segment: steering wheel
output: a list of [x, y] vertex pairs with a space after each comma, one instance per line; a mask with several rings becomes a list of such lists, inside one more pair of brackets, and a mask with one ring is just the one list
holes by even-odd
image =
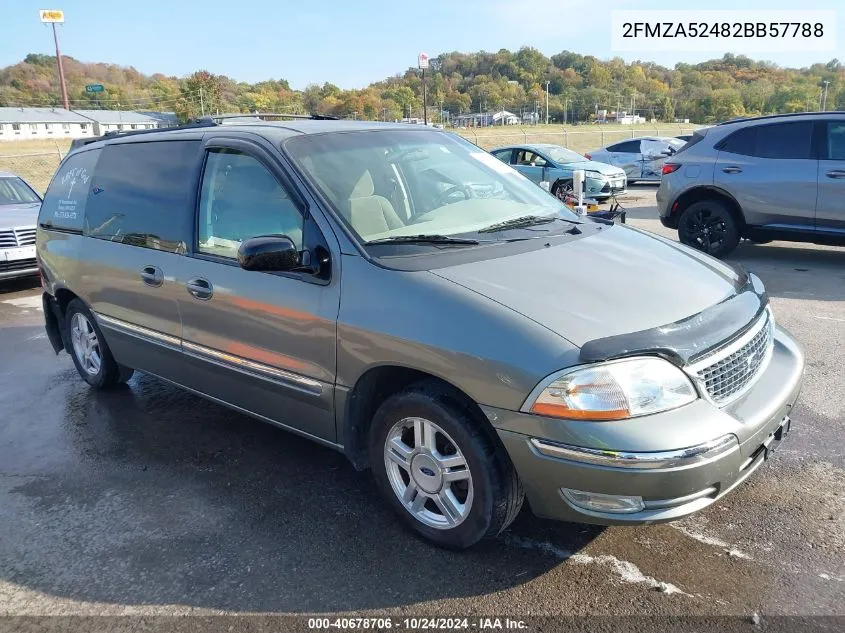
[[435, 204], [435, 209], [449, 204], [449, 198], [457, 193], [461, 193], [466, 201], [474, 197], [471, 188], [465, 185], [455, 185], [443, 192], [438, 198]]

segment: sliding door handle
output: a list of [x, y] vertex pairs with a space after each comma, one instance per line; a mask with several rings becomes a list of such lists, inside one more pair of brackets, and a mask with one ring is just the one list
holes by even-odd
[[141, 270], [140, 274], [142, 281], [147, 285], [153, 287], [158, 287], [162, 285], [164, 279], [163, 272], [157, 266], [146, 266]]
[[210, 299], [213, 295], [213, 287], [208, 280], [201, 278], [193, 278], [187, 282], [186, 287], [189, 293], [197, 299], [206, 300]]

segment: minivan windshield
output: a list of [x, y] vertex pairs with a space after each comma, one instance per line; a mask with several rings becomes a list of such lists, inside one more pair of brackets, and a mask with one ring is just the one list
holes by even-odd
[[557, 218], [578, 223], [580, 218], [554, 197], [498, 159], [458, 136], [446, 132], [388, 129], [297, 136], [285, 141], [284, 148], [316, 187], [322, 192], [337, 212], [363, 242], [409, 241], [435, 236], [431, 243], [459, 243], [442, 239], [457, 235], [489, 241], [500, 233], [485, 232], [516, 220], [504, 228], [547, 223]]
[[15, 177], [2, 177], [0, 180], [0, 206], [5, 205], [9, 205], [35, 203], [39, 203], [40, 199], [34, 191], [19, 178]]

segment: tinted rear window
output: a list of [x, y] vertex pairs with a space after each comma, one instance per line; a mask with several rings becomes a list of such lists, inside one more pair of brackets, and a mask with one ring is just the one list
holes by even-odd
[[44, 198], [39, 215], [39, 223], [46, 228], [52, 228], [82, 232], [85, 209], [91, 182], [101, 150], [94, 149], [88, 151], [73, 153], [64, 160], [53, 178]]
[[634, 141], [629, 141], [616, 144], [607, 148], [607, 151], [613, 152], [626, 153], [640, 153], [641, 145], [639, 140]]
[[720, 143], [718, 149], [732, 153], [771, 159], [812, 159], [811, 145], [813, 132], [813, 122], [790, 122], [775, 124], [750, 126], [737, 131]]
[[179, 140], [106, 145], [91, 185], [91, 191], [86, 210], [85, 234], [97, 238], [143, 247], [172, 252], [185, 253], [192, 237], [193, 214], [190, 204], [192, 190], [195, 189], [195, 166], [197, 162], [200, 142]]

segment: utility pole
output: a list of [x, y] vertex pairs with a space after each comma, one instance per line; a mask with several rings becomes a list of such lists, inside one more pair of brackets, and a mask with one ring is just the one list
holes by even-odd
[[546, 113], [545, 120], [547, 126], [549, 123], [549, 88], [550, 82], [548, 79], [546, 82]]
[[59, 44], [56, 26], [56, 22], [52, 22], [52, 27], [54, 38], [60, 83], [63, 106], [65, 110], [69, 110], [69, 103], [63, 68], [63, 64]]
[[422, 70], [422, 81], [423, 93], [424, 119], [424, 123], [427, 127], [428, 122], [427, 115], [427, 93], [425, 77], [425, 67]]
[[204, 106], [203, 93], [203, 89], [201, 85], [199, 89], [199, 93], [201, 104], [201, 115], [204, 116]]
[[826, 111], [826, 101], [828, 89], [828, 84], [829, 86], [830, 81], [826, 80], [822, 83], [824, 83], [824, 87], [823, 100], [821, 111]]
[[44, 24], [51, 24], [53, 33], [56, 55], [62, 101], [64, 109], [69, 110], [69, 102], [64, 73], [62, 58], [56, 26], [57, 23], [64, 24], [64, 13], [60, 10], [40, 10], [40, 21]]

